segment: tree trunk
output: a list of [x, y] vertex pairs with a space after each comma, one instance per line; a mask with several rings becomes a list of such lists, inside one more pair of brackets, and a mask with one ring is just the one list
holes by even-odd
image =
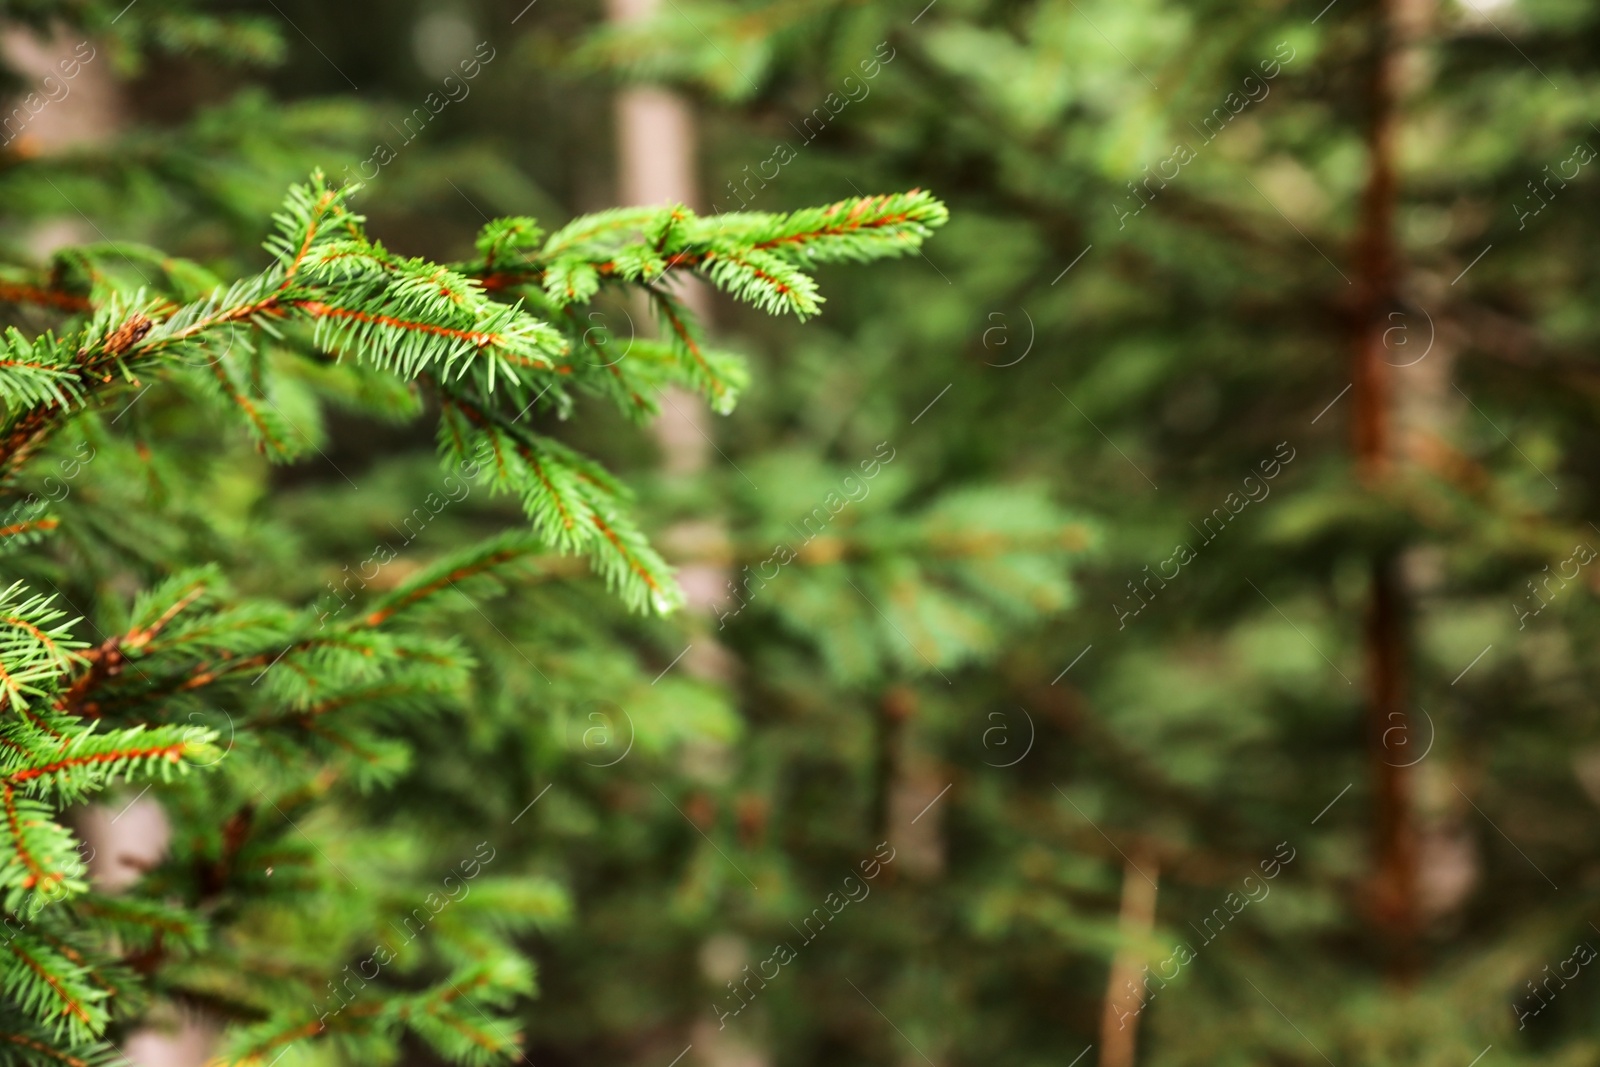
[[[1399, 253], [1393, 228], [1398, 187], [1395, 160], [1401, 54], [1401, 0], [1376, 0], [1373, 7], [1367, 144], [1369, 166], [1355, 251], [1356, 295], [1353, 377], [1353, 445], [1357, 477], [1369, 487], [1378, 488], [1388, 479], [1396, 458], [1393, 407], [1397, 378], [1386, 339], [1401, 306]], [[1373, 917], [1391, 951], [1391, 966], [1399, 975], [1410, 971], [1418, 922], [1418, 848], [1412, 808], [1412, 770], [1396, 754], [1393, 739], [1410, 737], [1406, 679], [1408, 597], [1397, 552], [1384, 550], [1371, 563], [1371, 591], [1365, 626], [1367, 725], [1374, 777], [1375, 863], [1370, 902]]]
[[1147, 987], [1140, 984], [1142, 962], [1145, 958], [1145, 947], [1152, 930], [1156, 914], [1158, 866], [1153, 851], [1136, 851], [1125, 865], [1119, 922], [1121, 943], [1113, 959], [1104, 1000], [1101, 1031], [1099, 1067], [1134, 1067], [1138, 1019], [1153, 994], [1146, 996]]
[[[684, 204], [694, 209], [699, 200], [696, 160], [697, 139], [694, 118], [689, 102], [679, 94], [662, 88], [633, 86], [620, 91], [615, 102], [619, 205]], [[668, 387], [660, 415], [653, 427], [669, 474], [693, 474], [705, 468], [710, 448], [707, 405], [696, 395], [677, 387]], [[625, 23], [648, 19], [656, 13], [660, 0], [608, 0], [608, 15], [612, 22]], [[705, 291], [695, 278], [686, 276], [675, 280], [675, 287], [691, 310], [704, 321], [709, 309]], [[684, 585], [692, 601], [698, 591], [692, 581]]]

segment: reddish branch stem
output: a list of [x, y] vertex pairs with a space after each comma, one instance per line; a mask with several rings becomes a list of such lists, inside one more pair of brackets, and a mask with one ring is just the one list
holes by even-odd
[[39, 287], [20, 283], [0, 282], [0, 301], [11, 303], [26, 303], [49, 307], [68, 312], [83, 312], [91, 309], [91, 302], [87, 297], [59, 290]]
[[0, 1034], [0, 1040], [5, 1040], [24, 1047], [54, 1059], [69, 1067], [89, 1067], [87, 1061], [63, 1053], [37, 1040], [25, 1035], [12, 1033], [13, 1034]]

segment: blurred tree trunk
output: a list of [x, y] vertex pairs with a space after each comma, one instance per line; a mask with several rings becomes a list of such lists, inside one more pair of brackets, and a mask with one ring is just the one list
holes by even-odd
[[[684, 204], [693, 208], [699, 203], [696, 157], [696, 128], [690, 103], [680, 94], [650, 85], [622, 88], [615, 101], [618, 201], [621, 205]], [[695, 394], [671, 385], [663, 391], [662, 410], [652, 426], [668, 475], [691, 476], [704, 472], [710, 453], [709, 407]], [[767, 1067], [766, 1052], [739, 1035], [701, 1019], [692, 1026], [689, 1047], [696, 1050], [695, 1058], [711, 1067]], [[705, 612], [724, 597], [730, 568], [716, 561], [682, 565], [678, 577], [689, 607]], [[727, 539], [720, 523], [681, 523], [663, 536], [688, 556], [717, 558]], [[728, 655], [713, 638], [698, 639], [691, 644], [682, 667], [686, 672], [725, 680], [730, 671]], [[659, 6], [658, 0], [607, 0], [609, 20], [622, 23], [650, 18]], [[693, 277], [669, 278], [692, 312], [704, 322], [709, 316], [708, 292]]]
[[943, 874], [946, 864], [942, 822], [953, 780], [917, 743], [918, 698], [914, 688], [904, 684], [891, 687], [881, 698], [879, 712], [879, 750], [877, 758], [877, 792], [874, 815], [882, 836], [895, 849], [897, 873], [916, 879], [935, 879]]
[[[696, 124], [690, 102], [679, 93], [653, 86], [630, 86], [618, 92], [615, 103], [618, 203], [624, 205], [680, 203], [695, 209], [699, 203]], [[663, 390], [662, 411], [651, 427], [663, 454], [663, 467], [670, 476], [692, 476], [706, 469], [711, 449], [710, 409], [699, 396], [673, 385]], [[690, 609], [706, 611], [725, 598], [729, 567], [704, 561], [681, 566], [678, 577]], [[663, 535], [688, 558], [714, 558], [727, 553], [726, 534], [720, 524], [684, 522]], [[694, 643], [684, 668], [704, 676], [726, 678], [730, 672], [728, 656], [710, 640]], [[669, 277], [667, 282], [676, 288], [691, 311], [703, 322], [709, 319], [710, 303], [707, 290], [695, 277]], [[614, 22], [623, 23], [651, 18], [660, 0], [607, 0], [608, 17]], [[651, 309], [639, 305], [639, 332], [650, 332]]]
[[[680, 93], [652, 86], [629, 86], [618, 93], [615, 110], [617, 136], [619, 205], [682, 203], [693, 208], [699, 202], [696, 157], [697, 142], [694, 116], [689, 103]], [[676, 387], [670, 387], [654, 430], [663, 451], [667, 471], [672, 474], [692, 474], [704, 468], [708, 455], [708, 408], [696, 395]], [[624, 23], [650, 18], [659, 5], [658, 0], [607, 0], [610, 21]], [[690, 309], [704, 321], [710, 305], [705, 290], [695, 279], [684, 277], [674, 281]], [[686, 587], [685, 591], [693, 600], [695, 591]]]
[[1154, 850], [1137, 850], [1125, 864], [1119, 923], [1120, 943], [1110, 968], [1102, 1015], [1099, 1067], [1134, 1067], [1138, 1019], [1146, 1004], [1145, 989], [1139, 986], [1145, 951], [1156, 916], [1158, 867]]
[[[1395, 394], [1399, 381], [1387, 342], [1402, 303], [1400, 254], [1394, 230], [1398, 183], [1395, 158], [1405, 19], [1404, 0], [1376, 0], [1372, 8], [1367, 141], [1368, 169], [1355, 248], [1355, 346], [1353, 368], [1353, 442], [1358, 479], [1371, 488], [1381, 490], [1392, 476], [1396, 457], [1394, 425]], [[1412, 968], [1419, 913], [1417, 836], [1413, 811], [1413, 770], [1397, 755], [1391, 739], [1412, 736], [1407, 699], [1410, 603], [1399, 552], [1382, 549], [1370, 564], [1370, 593], [1364, 632], [1367, 698], [1367, 722], [1375, 798], [1375, 862], [1370, 903], [1373, 918], [1391, 949], [1391, 967], [1402, 976]]]

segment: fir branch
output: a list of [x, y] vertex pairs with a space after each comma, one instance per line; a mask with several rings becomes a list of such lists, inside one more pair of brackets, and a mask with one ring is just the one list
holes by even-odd
[[63, 311], [80, 313], [90, 310], [92, 305], [88, 297], [67, 291], [15, 282], [0, 281], [0, 302], [37, 305]]
[[114, 379], [111, 369], [130, 379], [134, 368], [185, 358], [212, 362], [220, 386], [240, 407], [265, 447], [277, 453], [287, 453], [282, 431], [228, 375], [223, 358], [208, 351], [223, 330], [244, 323], [270, 329], [274, 320], [311, 323], [314, 343], [410, 378], [428, 370], [459, 374], [473, 354], [486, 361], [490, 389], [498, 376], [517, 381], [522, 373], [559, 371], [555, 361], [567, 348], [558, 331], [517, 307], [490, 301], [474, 282], [439, 265], [392, 255], [360, 233], [360, 219], [342, 206], [350, 190], [330, 190], [319, 175], [308, 185], [293, 186], [267, 246], [280, 262], [262, 273], [177, 308], [139, 295], [113, 300], [95, 312], [78, 336], [57, 340], [47, 334], [31, 343], [14, 331], [8, 338], [10, 358], [0, 360], [0, 398], [9, 413], [0, 436], [0, 478], [10, 477], [65, 416]]
[[500, 536], [434, 563], [413, 576], [375, 603], [358, 624], [369, 627], [381, 625], [393, 617], [444, 590], [476, 576], [506, 568], [510, 565], [527, 559], [545, 546], [543, 541], [521, 533], [514, 533]]
[[[599, 465], [519, 421], [537, 403], [565, 416], [579, 390], [608, 397], [635, 417], [649, 413], [662, 386], [682, 382], [727, 413], [745, 382], [741, 363], [712, 349], [663, 279], [672, 271], [693, 272], [757, 307], [808, 316], [821, 304], [811, 264], [901, 254], [943, 221], [942, 207], [924, 194], [853, 201], [818, 212], [700, 219], [683, 207], [625, 209], [574, 220], [547, 239], [532, 218], [496, 219], [478, 237], [479, 260], [457, 267], [397, 255], [368, 237], [348, 197], [318, 175], [290, 189], [264, 246], [272, 259], [258, 273], [221, 285], [203, 268], [138, 245], [106, 243], [58, 253], [49, 286], [0, 280], [0, 299], [65, 313], [56, 330], [30, 337], [12, 328], [0, 344], [0, 485], [14, 482], [50, 435], [115, 389], [169, 376], [241, 424], [270, 458], [291, 459], [297, 428], [272, 400], [304, 413], [311, 395], [303, 383], [341, 361], [414, 400], [420, 382], [439, 394], [441, 449], [520, 500], [530, 525], [433, 561], [348, 620], [317, 632], [311, 612], [231, 594], [215, 569], [179, 573], [138, 598], [120, 631], [86, 651], [63, 613], [17, 584], [0, 593], [0, 699], [12, 714], [0, 716], [0, 905], [37, 916], [45, 903], [68, 900], [0, 956], [1, 1019], [21, 1018], [15, 1048], [96, 1067], [103, 1051], [93, 1044], [116, 1004], [134, 1005], [151, 978], [185, 996], [191, 984], [166, 970], [178, 952], [202, 949], [220, 893], [250, 898], [276, 863], [278, 894], [318, 888], [318, 858], [283, 831], [257, 840], [253, 807], [233, 801], [220, 830], [203, 818], [200, 839], [179, 862], [149, 873], [148, 899], [89, 895], [76, 842], [58, 813], [118, 780], [172, 778], [216, 752], [210, 731], [172, 724], [186, 713], [239, 722], [253, 768], [284, 795], [318, 798], [336, 781], [362, 788], [391, 781], [412, 757], [390, 723], [463, 700], [473, 663], [462, 640], [427, 633], [425, 613], [451, 588], [470, 599], [494, 593], [515, 572], [562, 576], [585, 560], [633, 610], [670, 611], [681, 599], [670, 570], [632, 519], [630, 493]], [[521, 1035], [507, 1036], [498, 1019], [532, 989], [531, 971], [506, 942], [525, 917], [511, 898], [484, 897], [495, 918], [454, 917], [438, 928], [446, 958], [462, 965], [437, 986], [396, 990], [311, 1028], [266, 998], [238, 995], [243, 1016], [261, 1021], [235, 1034], [230, 1053], [248, 1061], [307, 1038], [331, 1038], [366, 1063], [411, 1031], [448, 1058], [473, 1065], [512, 1055]], [[611, 358], [574, 310], [608, 286], [644, 287], [662, 320], [661, 340], [639, 339], [628, 357]], [[22, 543], [57, 525], [27, 502], [0, 511], [0, 546]], [[136, 289], [115, 258], [161, 270], [154, 292]], [[174, 803], [198, 802], [179, 788]]]
[[0, 969], [0, 990], [32, 1016], [54, 1021], [56, 1035], [69, 1034], [74, 1040], [83, 1040], [97, 1035], [109, 1019], [101, 1002], [107, 995], [104, 990], [92, 988], [89, 969], [53, 950], [36, 937], [25, 932], [12, 937], [4, 947], [19, 964]]
[[209, 367], [213, 379], [222, 395], [238, 407], [245, 415], [248, 428], [262, 451], [273, 458], [292, 459], [298, 451], [289, 444], [289, 427], [280, 416], [269, 416], [257, 402], [249, 396], [245, 387], [241, 382], [230, 353], [218, 356], [210, 361]]
[[714, 358], [707, 353], [697, 338], [697, 329], [690, 311], [679, 301], [658, 287], [646, 286], [647, 291], [662, 321], [670, 330], [670, 342], [679, 356], [679, 365], [684, 369], [686, 382], [705, 395], [713, 410], [721, 414], [729, 414], [748, 378], [741, 361], [724, 358]]
[[3, 829], [9, 840], [11, 855], [0, 869], [0, 887], [49, 891], [62, 887], [81, 890], [81, 884], [74, 885], [63, 871], [47, 868], [47, 856], [58, 857], [69, 851], [66, 832], [49, 820], [50, 810], [40, 803], [19, 797], [10, 781], [0, 780], [0, 807], [4, 816]]
[[559, 551], [585, 553], [606, 581], [632, 609], [666, 611], [676, 606], [681, 597], [666, 565], [625, 512], [625, 491], [600, 468], [556, 441], [532, 433], [472, 398], [450, 393], [444, 419], [459, 419], [467, 425], [453, 428], [444, 439], [485, 441], [494, 457], [490, 490], [518, 494], [536, 532]]
[[114, 936], [121, 945], [135, 951], [149, 948], [159, 940], [167, 952], [176, 947], [188, 950], [201, 948], [207, 942], [207, 929], [198, 916], [188, 909], [128, 896], [113, 896], [91, 892], [73, 900], [72, 912], [76, 915], [94, 920], [101, 931]]
[[486, 258], [460, 269], [481, 279], [486, 290], [495, 291], [536, 284], [557, 304], [587, 300], [605, 278], [649, 286], [673, 270], [686, 268], [737, 298], [771, 312], [790, 311], [802, 318], [817, 313], [822, 299], [808, 269], [819, 263], [872, 260], [912, 252], [949, 217], [943, 204], [924, 191], [856, 198], [825, 207], [782, 214], [738, 211], [704, 219], [680, 205], [651, 209], [626, 209], [578, 219], [551, 237], [539, 255], [527, 255], [518, 268], [489, 263]]
[[73, 639], [66, 613], [52, 606], [54, 597], [29, 595], [20, 581], [0, 592], [0, 706], [7, 704], [16, 709], [27, 709], [30, 697], [45, 697], [54, 681], [68, 670], [83, 643]]
[[63, 1065], [67, 1067], [108, 1067], [112, 1062], [121, 1060], [122, 1056], [109, 1046], [81, 1045], [75, 1044], [63, 1049], [42, 1039], [40, 1035], [0, 1029], [0, 1039], [41, 1058], [40, 1062]]
[[179, 743], [125, 748], [78, 755], [58, 760], [42, 766], [25, 768], [6, 775], [4, 781], [12, 785], [40, 780], [48, 780], [63, 793], [75, 790], [84, 779], [74, 772], [87, 769], [103, 772], [108, 782], [118, 773], [126, 775], [151, 762], [178, 765], [184, 755], [192, 753], [196, 745], [186, 739]]
[[27, 535], [46, 532], [56, 529], [59, 525], [59, 520], [54, 517], [10, 523], [0, 527], [0, 539], [15, 539], [25, 544], [31, 540]]

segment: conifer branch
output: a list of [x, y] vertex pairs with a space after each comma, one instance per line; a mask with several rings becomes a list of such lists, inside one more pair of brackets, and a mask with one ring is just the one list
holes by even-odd
[[361, 620], [359, 624], [370, 627], [381, 625], [394, 616], [446, 589], [479, 575], [504, 569], [510, 565], [527, 559], [544, 547], [543, 541], [520, 534], [500, 536], [462, 553], [453, 555], [432, 565], [415, 575], [377, 602]]
[[68, 312], [84, 312], [91, 309], [90, 298], [75, 293], [16, 282], [0, 281], [0, 302], [19, 304], [31, 304]]
[[[110, 898], [90, 893], [77, 843], [60, 812], [120, 781], [167, 781], [221, 758], [214, 722], [239, 732], [287, 818], [338, 783], [359, 790], [392, 782], [412, 755], [390, 723], [465, 701], [473, 662], [464, 640], [433, 631], [448, 590], [481, 599], [515, 577], [558, 577], [587, 563], [632, 610], [666, 612], [682, 600], [671, 572], [633, 517], [631, 493], [601, 466], [521, 420], [536, 405], [566, 415], [579, 392], [604, 397], [635, 419], [651, 414], [663, 386], [682, 383], [727, 413], [747, 380], [741, 361], [710, 347], [666, 276], [692, 272], [756, 307], [808, 316], [821, 307], [813, 264], [902, 254], [944, 221], [944, 207], [924, 194], [862, 199], [812, 213], [699, 218], [683, 207], [631, 208], [576, 219], [547, 237], [532, 218], [495, 219], [477, 237], [477, 260], [454, 266], [398, 255], [368, 237], [343, 188], [317, 174], [290, 189], [264, 247], [271, 258], [259, 272], [223, 285], [203, 267], [125, 242], [58, 252], [47, 285], [17, 271], [0, 280], [0, 302], [60, 313], [53, 329], [31, 336], [12, 326], [0, 339], [0, 493], [12, 492], [55, 432], [116, 392], [172, 381], [240, 426], [269, 459], [292, 460], [310, 437], [279, 406], [307, 417], [303, 377], [340, 366], [416, 411], [419, 385], [440, 399], [439, 450], [467, 476], [519, 499], [528, 523], [426, 565], [345, 619], [233, 593], [214, 567], [178, 573], [138, 596], [126, 621], [92, 647], [75, 637], [76, 621], [17, 582], [0, 593], [0, 906], [26, 924], [0, 955], [0, 1029], [25, 1061], [101, 1067], [112, 1053], [101, 1039], [114, 1008], [133, 1004], [152, 981], [177, 996], [210, 997], [256, 1023], [233, 1032], [226, 1055], [232, 1062], [262, 1062], [296, 1041], [334, 1039], [370, 1061], [409, 1031], [455, 1062], [486, 1064], [513, 1054], [520, 1039], [505, 1013], [532, 989], [532, 973], [507, 939], [528, 915], [552, 915], [552, 904], [501, 890], [492, 932], [457, 938], [440, 924], [455, 969], [425, 988], [390, 989], [325, 1021], [303, 1017], [320, 975], [305, 968], [270, 979], [295, 997], [201, 988], [173, 978], [173, 960], [208, 949], [219, 898], [264, 899], [325, 878], [318, 847], [255, 819], [254, 802], [231, 801], [227, 818], [150, 876], [151, 895]], [[644, 289], [662, 322], [661, 334], [613, 354], [578, 309], [608, 286]], [[0, 507], [0, 552], [26, 544], [61, 525], [31, 498]], [[158, 271], [142, 288], [124, 280], [117, 259]]]

